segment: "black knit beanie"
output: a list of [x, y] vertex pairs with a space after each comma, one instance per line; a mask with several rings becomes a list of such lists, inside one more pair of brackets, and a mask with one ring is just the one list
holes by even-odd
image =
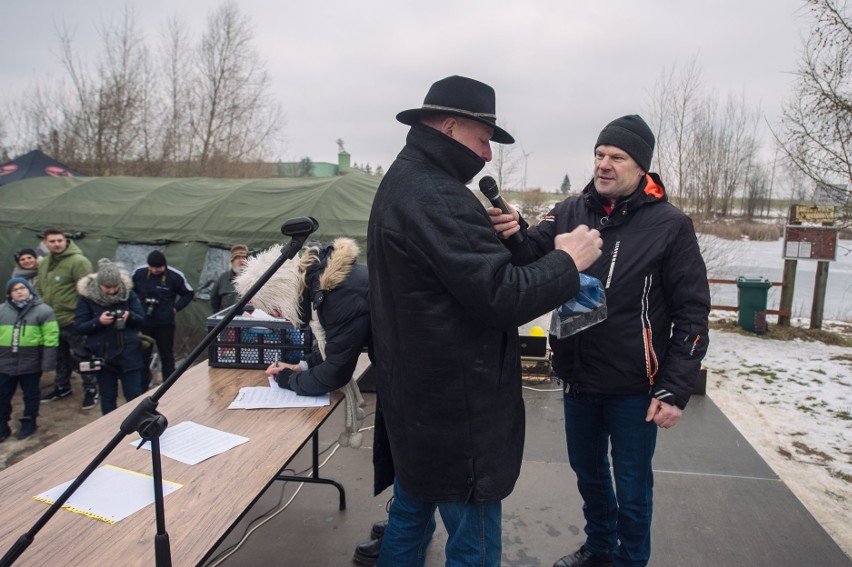
[[35, 250], [27, 248], [23, 248], [14, 253], [14, 258], [16, 262], [19, 262], [21, 256], [26, 255], [30, 255], [37, 259], [38, 256]]
[[644, 120], [638, 115], [626, 115], [610, 122], [601, 132], [595, 145], [595, 149], [601, 145], [610, 145], [618, 147], [628, 153], [636, 162], [641, 169], [647, 173], [650, 169], [655, 143], [654, 134]]
[[147, 258], [147, 262], [148, 266], [156, 268], [166, 266], [166, 259], [163, 253], [158, 250], [154, 250], [149, 254]]

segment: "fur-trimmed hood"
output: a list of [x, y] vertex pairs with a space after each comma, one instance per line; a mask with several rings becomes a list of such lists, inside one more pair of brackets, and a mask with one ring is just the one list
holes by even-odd
[[[304, 249], [299, 257], [287, 260], [283, 265], [257, 293], [251, 300], [254, 305], [268, 312], [277, 312], [283, 317], [299, 325], [305, 323], [305, 290], [313, 288], [314, 279], [318, 280], [316, 290], [327, 292], [339, 287], [348, 277], [360, 251], [355, 241], [347, 237], [338, 237], [329, 247], [309, 246]], [[244, 268], [234, 280], [235, 290], [242, 296], [256, 283], [267, 269], [281, 256], [281, 245], [275, 245], [249, 259]]]
[[110, 296], [105, 295], [100, 289], [97, 283], [97, 273], [92, 273], [85, 276], [78, 280], [76, 287], [78, 294], [100, 305], [110, 305], [124, 301], [128, 299], [130, 291], [133, 287], [132, 281], [128, 273], [120, 272], [120, 288], [117, 294]]

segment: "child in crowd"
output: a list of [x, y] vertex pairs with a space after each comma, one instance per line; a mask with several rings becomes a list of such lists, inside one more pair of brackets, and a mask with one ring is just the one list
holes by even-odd
[[6, 284], [6, 301], [0, 305], [0, 443], [12, 434], [8, 422], [11, 416], [11, 401], [19, 384], [23, 393], [24, 409], [20, 427], [16, 435], [19, 440], [28, 437], [36, 431], [40, 400], [40, 378], [43, 371], [55, 370], [57, 348], [59, 343], [59, 327], [52, 308], [39, 299], [27, 279], [15, 276]]

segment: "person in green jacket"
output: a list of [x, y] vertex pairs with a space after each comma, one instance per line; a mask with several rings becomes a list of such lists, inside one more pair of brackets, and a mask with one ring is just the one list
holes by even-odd
[[38, 298], [26, 278], [14, 277], [6, 285], [6, 301], [0, 304], [0, 442], [8, 438], [11, 432], [8, 422], [11, 416], [11, 401], [19, 384], [23, 393], [24, 407], [20, 428], [16, 435], [19, 440], [28, 437], [36, 431], [40, 400], [40, 388], [39, 383], [42, 372], [54, 370], [59, 339], [59, 327], [52, 309]]
[[[70, 382], [72, 367], [72, 351], [82, 346], [84, 339], [74, 330], [74, 321], [78, 295], [76, 284], [78, 280], [92, 272], [92, 265], [77, 245], [67, 239], [63, 231], [54, 227], [45, 231], [43, 241], [49, 252], [39, 265], [37, 292], [43, 302], [53, 307], [60, 330], [60, 339], [57, 354], [55, 382], [55, 389], [41, 399], [45, 401], [53, 401], [69, 397], [72, 393]], [[96, 377], [88, 372], [82, 376], [84, 389], [83, 410], [95, 407], [98, 398]]]

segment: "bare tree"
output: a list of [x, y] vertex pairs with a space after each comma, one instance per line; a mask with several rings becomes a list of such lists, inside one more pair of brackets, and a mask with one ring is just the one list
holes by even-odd
[[813, 21], [811, 32], [805, 41], [797, 72], [797, 83], [790, 98], [784, 106], [781, 131], [775, 136], [789, 160], [810, 180], [834, 193], [837, 201], [849, 207], [852, 189], [852, 17], [846, 0], [804, 0]]
[[651, 117], [657, 128], [656, 165], [672, 197], [684, 210], [706, 214], [729, 214], [732, 210], [735, 198], [742, 191], [757, 154], [756, 130], [759, 112], [748, 108], [743, 97], [728, 96], [723, 107], [715, 94], [707, 95], [702, 90], [702, 80], [697, 58], [693, 58], [682, 67], [675, 65], [670, 69], [665, 70], [655, 85], [651, 98]]
[[651, 122], [657, 125], [656, 134], [657, 141], [655, 155], [656, 169], [661, 175], [671, 196], [686, 210], [697, 209], [697, 194], [689, 192], [697, 190], [696, 184], [691, 181], [692, 169], [689, 162], [696, 135], [694, 122], [705, 101], [701, 93], [702, 83], [701, 69], [696, 55], [682, 67], [674, 63], [670, 69], [665, 69], [655, 84], [651, 100]]
[[104, 23], [99, 29], [104, 51], [96, 64], [97, 69], [94, 77], [78, 62], [72, 47], [72, 35], [66, 30], [59, 33], [62, 50], [62, 61], [70, 76], [77, 107], [69, 106], [65, 117], [64, 134], [74, 139], [72, 145], [77, 152], [76, 161], [86, 163], [90, 173], [94, 175], [122, 174], [124, 165], [139, 153], [140, 144], [144, 141], [144, 110], [153, 79], [149, 73], [147, 50], [136, 25], [134, 13], [131, 8], [125, 8], [122, 21], [117, 27]]
[[43, 148], [56, 158], [93, 175], [197, 175], [244, 176], [269, 175], [269, 166], [260, 162], [278, 149], [276, 137], [283, 126], [283, 114], [270, 95], [270, 81], [251, 45], [253, 34], [248, 21], [231, 2], [213, 11], [200, 43], [192, 41], [185, 26], [173, 19], [166, 28], [155, 65], [136, 23], [134, 12], [127, 7], [118, 22], [102, 22], [97, 28], [101, 41], [101, 51], [93, 65], [85, 65], [73, 48], [73, 36], [67, 29], [58, 31], [61, 58], [68, 75], [68, 85], [52, 82], [47, 88], [36, 86], [14, 103], [13, 124], [6, 127], [16, 135], [10, 146]]
[[729, 95], [722, 116], [716, 120], [719, 124], [717, 149], [719, 153], [720, 206], [717, 211], [724, 217], [732, 212], [736, 195], [745, 189], [748, 178], [755, 163], [757, 150], [756, 131], [759, 118], [759, 110], [748, 110], [744, 95], [738, 99]]
[[743, 205], [745, 216], [749, 219], [754, 218], [758, 212], [763, 210], [768, 203], [770, 191], [770, 176], [766, 169], [763, 165], [757, 164], [751, 168], [750, 173], [745, 184], [745, 190], [743, 200]]
[[240, 13], [236, 3], [229, 1], [221, 5], [208, 19], [207, 28], [202, 38], [197, 63], [198, 76], [193, 87], [191, 105], [192, 110], [191, 125], [195, 145], [194, 156], [204, 174], [224, 174], [231, 162], [256, 158], [268, 149], [268, 145], [282, 124], [282, 114], [279, 106], [271, 101], [269, 78], [260, 59], [252, 47], [253, 31], [247, 18]]
[[485, 168], [488, 174], [493, 176], [497, 182], [498, 187], [502, 190], [513, 190], [518, 189], [520, 184], [518, 180], [523, 173], [523, 157], [519, 156], [517, 149], [515, 144], [492, 144], [492, 159]]
[[160, 57], [161, 63], [160, 67], [165, 75], [162, 82], [163, 88], [160, 94], [162, 113], [158, 116], [152, 114], [149, 124], [158, 135], [158, 156], [151, 155], [150, 159], [152, 170], [158, 175], [182, 176], [191, 174], [188, 165], [192, 158], [192, 140], [189, 116], [192, 64], [192, 50], [190, 37], [185, 24], [176, 18], [171, 18], [168, 22], [162, 37], [164, 42]]

